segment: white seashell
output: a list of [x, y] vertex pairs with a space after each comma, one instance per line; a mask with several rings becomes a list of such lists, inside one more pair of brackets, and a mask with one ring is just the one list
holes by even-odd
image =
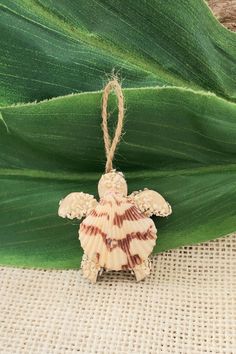
[[143, 263], [151, 253], [156, 242], [157, 232], [154, 222], [140, 211], [131, 199], [123, 196], [118, 193], [110, 192], [105, 194], [101, 200], [80, 225], [79, 234], [79, 238], [83, 249], [88, 258], [96, 261], [100, 267], [109, 270], [133, 269]]
[[146, 216], [149, 216], [153, 215], [160, 216], [164, 217], [169, 215], [173, 212], [172, 211], [170, 204], [157, 192], [152, 190], [146, 189], [142, 190], [144, 191], [137, 192], [133, 192], [130, 196], [133, 200], [136, 205], [141, 211], [145, 213]]
[[78, 218], [79, 219], [87, 215], [97, 204], [97, 202], [93, 195], [81, 192], [73, 192], [68, 195], [63, 199], [59, 202], [59, 207], [58, 214], [59, 216], [64, 218], [66, 217], [70, 219]]
[[127, 193], [128, 189], [126, 181], [122, 173], [120, 172], [116, 172], [114, 169], [114, 171], [104, 174], [100, 179], [98, 185], [98, 192], [101, 199], [107, 192], [108, 192], [112, 190], [124, 196], [127, 196]]

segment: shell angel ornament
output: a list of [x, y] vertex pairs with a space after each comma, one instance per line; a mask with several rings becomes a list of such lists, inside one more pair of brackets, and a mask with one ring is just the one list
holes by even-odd
[[[99, 203], [92, 195], [82, 192], [78, 192], [71, 193], [60, 201], [58, 215], [64, 218], [77, 219], [85, 218], [80, 224], [79, 233], [79, 239], [84, 252], [81, 264], [82, 271], [84, 277], [95, 283], [99, 274], [104, 270], [109, 271], [131, 270], [134, 274], [138, 282], [150, 274], [150, 264], [149, 257], [156, 243], [157, 235], [157, 230], [153, 221], [150, 217], [153, 215], [164, 217], [170, 215], [172, 211], [170, 205], [159, 193], [145, 188], [143, 191], [136, 191], [129, 195], [126, 181], [123, 174], [113, 169], [112, 162], [116, 146], [120, 137], [122, 127], [122, 123], [119, 130], [119, 121], [123, 119], [122, 106], [123, 108], [123, 97], [121, 88], [117, 80], [113, 80], [108, 83], [104, 90], [103, 101], [103, 126], [104, 138], [107, 160], [106, 169], [106, 173], [101, 176], [98, 185]], [[118, 123], [112, 145], [111, 143], [107, 128], [107, 115], [106, 111], [108, 95], [111, 90], [114, 90], [118, 98], [119, 108], [119, 112]]]
[[151, 253], [156, 242], [157, 235], [157, 231], [154, 223], [150, 216], [154, 215], [161, 216], [167, 216], [171, 214], [171, 207], [160, 194], [152, 190], [147, 189], [127, 195], [127, 184], [122, 173], [113, 171], [102, 176], [98, 184], [99, 202], [90, 194], [82, 193], [71, 193], [66, 198], [61, 201], [59, 209], [59, 216], [70, 219], [86, 217], [80, 225], [79, 233], [79, 237], [84, 253], [82, 264], [83, 275], [91, 281], [96, 282], [98, 274], [102, 269], [117, 271], [127, 269], [133, 271], [138, 282], [150, 274], [150, 263], [148, 258]]

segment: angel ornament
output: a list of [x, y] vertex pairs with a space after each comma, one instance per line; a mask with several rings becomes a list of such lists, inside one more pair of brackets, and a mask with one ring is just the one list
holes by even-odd
[[[123, 174], [113, 169], [112, 165], [115, 149], [121, 135], [122, 125], [124, 115], [123, 106], [123, 96], [121, 88], [117, 80], [111, 80], [104, 89], [102, 111], [104, 139], [107, 159], [106, 168], [106, 172], [100, 179], [98, 185], [99, 203], [92, 195], [81, 192], [75, 192], [70, 194], [61, 200], [58, 213], [62, 218], [77, 219], [85, 218], [80, 224], [79, 233], [79, 239], [84, 252], [81, 266], [84, 277], [95, 283], [99, 274], [104, 270], [108, 271], [131, 270], [134, 274], [138, 282], [150, 274], [150, 264], [149, 257], [156, 243], [157, 235], [157, 230], [153, 221], [150, 217], [153, 215], [164, 217], [170, 215], [172, 211], [168, 202], [158, 193], [152, 190], [146, 189], [138, 191], [128, 195], [128, 189], [126, 181]], [[106, 108], [110, 90], [114, 90], [117, 96], [119, 105], [119, 110], [118, 123], [113, 141], [111, 144], [107, 126], [107, 112]]]

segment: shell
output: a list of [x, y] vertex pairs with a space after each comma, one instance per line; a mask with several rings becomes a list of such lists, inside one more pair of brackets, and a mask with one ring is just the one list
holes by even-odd
[[79, 238], [83, 249], [88, 258], [95, 260], [99, 265], [107, 270], [113, 270], [132, 269], [139, 265], [148, 258], [155, 245], [157, 236], [157, 231], [154, 222], [143, 214], [135, 205], [132, 199], [113, 192], [110, 192], [105, 195], [80, 225], [79, 234]]
[[130, 196], [133, 200], [136, 205], [145, 215], [149, 217], [153, 215], [164, 217], [168, 216], [172, 213], [172, 209], [170, 205], [162, 196], [162, 195], [157, 192], [156, 191], [145, 188], [143, 191], [133, 192]]
[[101, 198], [108, 192], [113, 190], [114, 191], [124, 196], [127, 196], [128, 188], [126, 181], [122, 172], [118, 172], [114, 170], [101, 176], [101, 177], [98, 184], [98, 189], [99, 197]]
[[76, 218], [81, 219], [81, 218], [86, 216], [92, 210], [93, 210], [98, 203], [94, 197], [94, 196], [86, 193], [80, 192], [72, 192], [63, 199], [60, 201], [59, 206], [58, 215], [63, 218], [68, 217], [66, 218], [72, 219]]

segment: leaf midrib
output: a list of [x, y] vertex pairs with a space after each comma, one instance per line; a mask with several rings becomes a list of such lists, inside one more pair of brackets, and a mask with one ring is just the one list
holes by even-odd
[[[59, 181], [79, 181], [77, 180], [86, 181], [97, 181], [100, 176], [102, 172], [92, 172], [88, 173], [82, 172], [64, 172], [60, 171], [52, 172], [44, 170], [24, 169], [12, 169], [0, 168], [0, 178], [9, 177], [18, 177], [35, 178]], [[159, 177], [183, 176], [201, 174], [217, 173], [222, 171], [229, 172], [236, 171], [236, 164], [211, 164], [207, 166], [194, 167], [183, 169], [174, 169], [162, 170], [164, 169], [158, 171], [154, 170], [145, 170], [131, 171], [124, 172], [126, 177], [132, 179]]]
[[[166, 85], [161, 87], [159, 86], [137, 87], [127, 88], [123, 89], [124, 93], [129, 91], [133, 91], [138, 90], [138, 91], [153, 90], [165, 91], [166, 90], [177, 90], [185, 92], [191, 92], [192, 94], [216, 98], [217, 100], [221, 100], [226, 103], [230, 106], [236, 108], [236, 103], [231, 101], [229, 101], [225, 98], [218, 95], [212, 92], [203, 90], [202, 88], [197, 89], [199, 90], [194, 90], [194, 89], [190, 87], [177, 86], [171, 85], [173, 86]], [[104, 90], [100, 90], [98, 91], [88, 91], [76, 93], [73, 93], [61, 96], [57, 96], [49, 99], [43, 99], [45, 100], [24, 103], [20, 102], [15, 104], [8, 105], [0, 107], [0, 111], [2, 111], [2, 112], [6, 109], [19, 108], [29, 106], [34, 106], [42, 104], [47, 104], [47, 103], [68, 98], [86, 95], [93, 95], [102, 94]]]

